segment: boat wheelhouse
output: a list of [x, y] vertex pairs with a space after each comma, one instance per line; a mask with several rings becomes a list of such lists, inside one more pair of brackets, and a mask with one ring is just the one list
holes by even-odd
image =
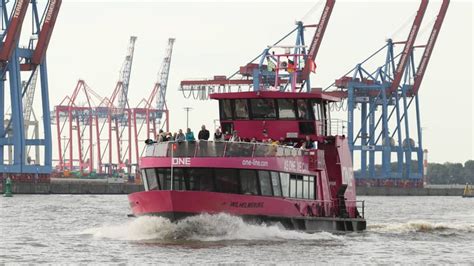
[[[302, 93], [271, 91], [212, 94], [210, 98], [219, 100], [221, 127], [225, 133], [238, 132], [240, 139], [248, 141], [210, 141], [149, 143], [140, 163], [145, 188], [144, 192], [129, 194], [129, 201], [134, 215], [156, 215], [166, 217], [174, 221], [185, 217], [202, 213], [227, 213], [240, 216], [247, 220], [262, 222], [279, 222], [287, 228], [309, 231], [355, 231], [364, 230], [366, 226], [363, 203], [356, 201], [355, 186], [349, 149], [345, 136], [333, 135], [328, 103], [337, 99], [320, 92]], [[310, 149], [300, 148], [308, 135], [311, 142], [316, 142], [318, 146]], [[272, 143], [264, 142], [266, 138], [281, 141]], [[361, 213], [357, 208], [360, 203]]]

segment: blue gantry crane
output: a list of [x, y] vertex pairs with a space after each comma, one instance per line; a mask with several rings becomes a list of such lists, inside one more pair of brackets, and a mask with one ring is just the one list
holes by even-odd
[[[46, 52], [62, 1], [58, 0], [49, 0], [42, 11], [38, 6], [36, 0], [26, 1], [21, 0], [11, 1], [2, 0], [0, 3], [1, 7], [0, 58], [0, 102], [0, 121], [4, 121], [0, 125], [0, 173], [4, 176], [10, 176], [14, 178], [41, 179], [45, 178], [47, 180], [52, 169], [52, 152], [50, 111], [48, 89], [48, 80], [46, 60]], [[28, 91], [36, 81], [35, 72], [38, 71], [40, 85], [42, 112], [42, 126], [44, 130], [43, 136], [32, 139], [28, 138], [25, 133], [25, 116], [23, 108], [24, 103], [29, 107], [33, 93]], [[23, 25], [29, 6], [32, 19], [31, 38], [27, 46], [23, 47], [19, 45]], [[43, 149], [43, 162], [27, 160], [26, 150], [31, 146]], [[10, 93], [10, 104], [11, 112], [8, 118], [5, 109], [8, 105], [5, 95], [7, 89]], [[22, 77], [28, 78], [22, 81]], [[23, 87], [23, 81], [26, 81]]]
[[[428, 0], [422, 0], [406, 41], [398, 42], [389, 39], [384, 46], [359, 64], [332, 85], [330, 90], [333, 95], [347, 99], [347, 113], [348, 137], [353, 157], [357, 155], [360, 160], [360, 170], [356, 174], [357, 181], [362, 183], [376, 181], [380, 186], [388, 182], [416, 186], [421, 185], [423, 174], [423, 151], [419, 99], [419, 88], [443, 21], [449, 5], [449, 0], [443, 0], [438, 14], [427, 42], [423, 45], [414, 45], [428, 4]], [[384, 52], [385, 62], [374, 71], [370, 69], [371, 59]], [[403, 50], [398, 54], [393, 53], [397, 44], [404, 44]], [[421, 59], [416, 58], [415, 49], [424, 49]], [[417, 159], [413, 160], [413, 153]], [[414, 129], [411, 120], [414, 120]], [[416, 66], [417, 59], [420, 63]]]

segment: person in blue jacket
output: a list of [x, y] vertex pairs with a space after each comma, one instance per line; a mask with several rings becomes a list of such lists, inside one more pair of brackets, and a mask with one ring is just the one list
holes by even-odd
[[187, 128], [187, 130], [185, 136], [185, 140], [188, 141], [195, 141], [194, 133], [192, 132], [190, 128]]

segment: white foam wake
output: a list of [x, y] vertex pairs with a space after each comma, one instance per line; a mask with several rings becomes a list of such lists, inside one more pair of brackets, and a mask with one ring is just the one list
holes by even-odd
[[94, 236], [92, 237], [135, 241], [142, 240], [190, 240], [211, 241], [234, 240], [263, 240], [274, 241], [294, 239], [299, 240], [339, 240], [344, 237], [324, 232], [312, 234], [290, 230], [285, 230], [280, 224], [272, 225], [258, 225], [245, 223], [240, 217], [231, 216], [227, 214], [217, 214], [215, 215], [203, 214], [202, 215], [189, 217], [180, 221], [177, 223], [173, 223], [164, 218], [158, 217], [140, 217], [121, 225], [107, 225], [86, 230], [80, 233]]
[[464, 223], [453, 224], [447, 223], [438, 223], [421, 220], [416, 220], [403, 223], [371, 224], [368, 225], [368, 230], [373, 232], [394, 233], [424, 232], [448, 232], [452, 231], [462, 233], [469, 233], [474, 232], [474, 224]]

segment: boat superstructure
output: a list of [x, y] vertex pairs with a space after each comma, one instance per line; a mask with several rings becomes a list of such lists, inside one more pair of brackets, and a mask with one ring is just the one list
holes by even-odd
[[[222, 128], [224, 132], [238, 132], [241, 141], [194, 141], [149, 143], [145, 155], [141, 158], [140, 165], [144, 179], [145, 191], [129, 195], [129, 201], [134, 215], [156, 215], [175, 220], [202, 213], [226, 213], [243, 217], [247, 220], [262, 222], [279, 222], [287, 228], [310, 231], [357, 231], [366, 229], [363, 202], [357, 202], [351, 159], [346, 137], [342, 135], [333, 135], [332, 121], [329, 114], [328, 103], [337, 99], [320, 92], [302, 93], [271, 91], [227, 93], [210, 95], [219, 102]], [[308, 148], [300, 147], [307, 138], [315, 146]], [[266, 139], [279, 140], [271, 143]]]

